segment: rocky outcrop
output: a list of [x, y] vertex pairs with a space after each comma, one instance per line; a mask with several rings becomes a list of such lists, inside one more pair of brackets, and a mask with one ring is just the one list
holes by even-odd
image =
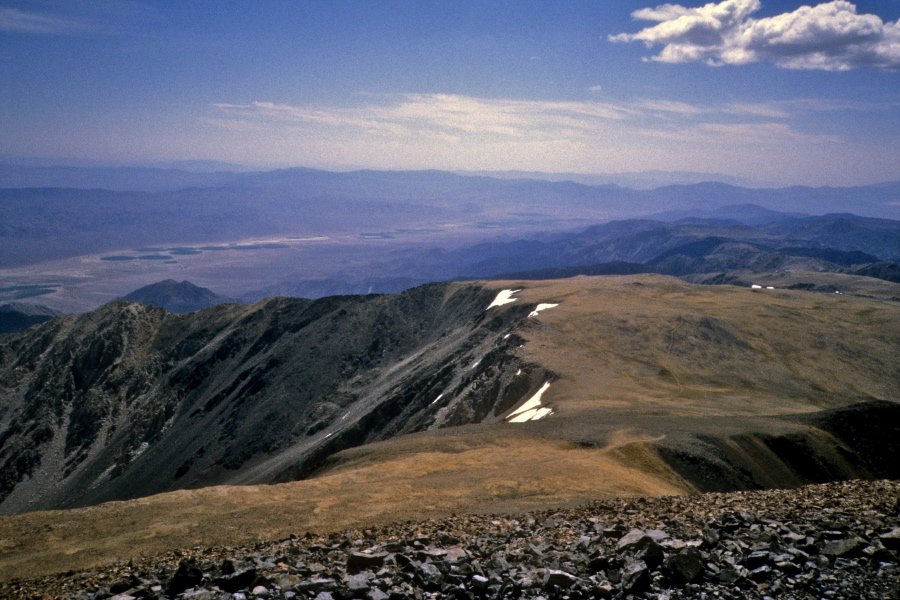
[[370, 600], [438, 598], [473, 600], [492, 598], [552, 599], [611, 598], [700, 599], [832, 598], [836, 600], [893, 598], [900, 587], [900, 484], [894, 480], [810, 486], [796, 490], [627, 499], [592, 503], [582, 508], [516, 515], [464, 516], [317, 535], [294, 535], [282, 541], [228, 548], [196, 548], [109, 567], [27, 581], [11, 582], [0, 586], [0, 594], [9, 598], [53, 597], [85, 600], [97, 598], [264, 599]]
[[185, 315], [172, 315], [162, 309], [119, 301], [82, 316], [59, 319], [24, 335], [10, 337], [0, 345], [0, 497], [2, 513], [77, 506], [211, 484], [276, 482], [304, 477], [335, 451], [409, 432], [493, 419], [542, 382], [540, 369], [525, 364], [511, 352], [522, 342], [512, 330], [534, 308], [525, 304], [485, 311], [496, 292], [474, 284], [433, 284], [392, 296], [345, 296], [311, 300], [275, 298], [250, 306], [224, 305]]

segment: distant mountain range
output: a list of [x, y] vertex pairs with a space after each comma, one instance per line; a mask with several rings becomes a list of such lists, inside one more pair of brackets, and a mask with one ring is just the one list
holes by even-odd
[[[167, 166], [133, 167], [103, 167], [0, 164], [0, 188], [23, 188], [46, 187], [155, 192], [172, 191], [189, 187], [213, 187], [239, 185], [249, 180], [259, 181], [258, 173], [236, 165], [212, 161], [180, 161]], [[575, 173], [552, 173], [528, 171], [456, 171], [457, 175], [505, 179], [527, 179], [556, 182], [568, 181], [591, 186], [607, 186], [612, 185], [637, 189], [653, 189], [669, 185], [687, 185], [705, 182], [716, 182], [745, 187], [763, 187], [762, 182], [719, 174], [707, 173], [652, 171], [591, 175]]]
[[140, 288], [126, 295], [121, 299], [163, 308], [172, 313], [187, 313], [229, 302], [234, 302], [234, 300], [217, 294], [207, 288], [197, 286], [187, 281], [179, 282], [169, 279]]
[[[895, 280], [896, 261], [900, 261], [900, 221], [859, 217], [852, 215], [828, 215], [821, 217], [803, 217], [744, 206], [723, 208], [724, 218], [689, 217], [689, 212], [679, 213], [683, 218], [675, 223], [647, 219], [615, 221], [591, 227], [576, 233], [561, 234], [545, 239], [523, 239], [511, 242], [484, 243], [443, 253], [430, 266], [436, 276], [475, 278], [507, 276], [523, 277], [529, 272], [544, 270], [546, 274], [581, 273], [586, 274], [650, 272], [680, 276], [689, 274], [739, 270], [765, 272], [792, 270], [859, 273]], [[425, 269], [422, 259], [417, 256], [416, 268]]]
[[572, 229], [579, 224], [665, 213], [668, 218], [696, 210], [702, 219], [725, 206], [753, 204], [769, 211], [817, 214], [850, 212], [867, 217], [900, 218], [900, 182], [850, 188], [813, 188], [751, 189], [715, 182], [673, 185], [646, 190], [558, 181], [469, 176], [437, 171], [390, 172], [362, 171], [339, 173], [306, 169], [288, 169], [265, 172], [194, 172], [158, 169], [71, 169], [6, 167], [0, 170], [0, 267], [23, 265], [49, 259], [156, 244], [201, 243], [256, 236], [354, 234], [386, 230], [444, 227], [467, 227], [495, 233]]

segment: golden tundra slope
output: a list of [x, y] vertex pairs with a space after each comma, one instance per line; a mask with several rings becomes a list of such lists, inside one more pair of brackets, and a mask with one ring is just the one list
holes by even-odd
[[[691, 493], [708, 483], [663, 458], [705, 451], [714, 465], [736, 459], [755, 480], [724, 479], [724, 486], [791, 486], [815, 479], [877, 475], [837, 437], [800, 417], [779, 417], [788, 413], [812, 414], [865, 401], [896, 401], [900, 382], [900, 302], [810, 292], [698, 286], [662, 276], [580, 278], [538, 282], [490, 282], [489, 288], [517, 290], [515, 303], [558, 304], [522, 321], [517, 332], [526, 342], [517, 351], [549, 379], [532, 381], [529, 396], [549, 382], [540, 403], [555, 412], [539, 421], [508, 423], [503, 415], [480, 424], [424, 432], [343, 451], [308, 480], [270, 486], [222, 487], [180, 491], [75, 510], [40, 512], [0, 518], [0, 577], [29, 576], [83, 567], [180, 547], [238, 543], [310, 530], [321, 530], [467, 511], [502, 512], [561, 506], [599, 497]], [[806, 471], [784, 449], [766, 441], [800, 435], [802, 451], [817, 452], [829, 466], [823, 473]], [[696, 435], [721, 442], [724, 449], [696, 445]], [[672, 442], [669, 455], [659, 450]]]
[[524, 334], [528, 340], [523, 356], [560, 374], [560, 381], [547, 393], [561, 412], [594, 411], [611, 407], [653, 409], [675, 414], [727, 415], [766, 414], [815, 410], [875, 399], [897, 400], [900, 377], [900, 303], [845, 295], [788, 290], [751, 289], [728, 286], [695, 286], [664, 276], [580, 277], [559, 281], [511, 282], [502, 285], [524, 289], [516, 296], [526, 302], [560, 303], [558, 307], [546, 310]]

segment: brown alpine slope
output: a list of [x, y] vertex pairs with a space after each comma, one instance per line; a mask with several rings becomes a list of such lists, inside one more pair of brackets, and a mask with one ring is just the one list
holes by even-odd
[[[412, 367], [429, 372], [419, 345], [405, 355], [397, 351], [377, 369], [376, 379], [392, 376], [394, 384], [368, 387], [405, 398], [404, 406], [436, 411], [427, 420], [409, 413], [394, 418], [422, 424], [418, 431], [369, 419], [383, 431], [405, 433], [349, 443], [318, 455], [308, 479], [263, 486], [265, 473], [275, 473], [275, 482], [290, 472], [291, 451], [278, 448], [231, 475], [255, 485], [206, 487], [63, 511], [34, 512], [0, 518], [0, 577], [9, 578], [73, 569], [175, 548], [274, 539], [305, 530], [323, 530], [462, 512], [512, 512], [577, 504], [596, 498], [781, 487], [852, 478], [900, 478], [900, 360], [900, 303], [816, 292], [697, 286], [667, 277], [642, 275], [625, 277], [584, 277], [558, 281], [455, 284], [408, 296], [407, 305], [422, 308], [429, 299], [451, 305], [455, 333], [446, 339], [458, 349], [441, 355], [441, 377], [397, 379], [397, 373]], [[338, 411], [322, 431], [347, 439]], [[478, 417], [455, 422], [441, 421], [454, 406]], [[504, 289], [511, 302], [487, 308]], [[466, 331], [476, 332], [477, 344], [460, 342]], [[418, 385], [403, 395], [398, 391], [404, 381]], [[472, 313], [472, 324], [462, 325], [465, 311]], [[223, 308], [193, 314], [222, 315]], [[524, 415], [544, 418], [517, 423]]]

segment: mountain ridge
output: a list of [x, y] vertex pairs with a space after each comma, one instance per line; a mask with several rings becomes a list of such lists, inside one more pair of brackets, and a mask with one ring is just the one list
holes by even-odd
[[[900, 339], [898, 304], [861, 297], [782, 290], [697, 286], [657, 274], [540, 281], [431, 283], [396, 295], [343, 296], [312, 300], [274, 298], [248, 306], [226, 304], [182, 315], [120, 300], [83, 316], [68, 316], [0, 340], [0, 441], [0, 490], [4, 490], [3, 513], [78, 506], [209, 485], [264, 484], [323, 477], [355, 455], [356, 465], [415, 464], [435, 448], [466, 448], [461, 461], [518, 461], [517, 454], [489, 448], [595, 448], [583, 458], [619, 470], [620, 461], [650, 469], [645, 485], [698, 486], [697, 473], [678, 477], [662, 456], [677, 466], [685, 455], [718, 465], [719, 485], [732, 489], [767, 485], [766, 465], [780, 464], [782, 486], [820, 480], [824, 473], [791, 463], [798, 437], [832, 477], [866, 476], [873, 449], [779, 416], [866, 404], [869, 416], [895, 404], [900, 372], [893, 358]], [[762, 463], [758, 454], [725, 452], [734, 437], [774, 448]], [[527, 401], [542, 410], [540, 421], [509, 423], [507, 418]], [[835, 454], [834, 438], [847, 450]], [[563, 464], [577, 455], [562, 453]]]

